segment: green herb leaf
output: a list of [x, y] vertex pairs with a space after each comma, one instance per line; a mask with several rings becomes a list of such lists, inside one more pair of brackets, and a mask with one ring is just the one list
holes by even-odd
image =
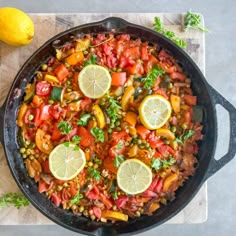
[[65, 121], [60, 121], [57, 126], [57, 127], [61, 133], [61, 134], [68, 135], [72, 130], [72, 126], [68, 123]]
[[23, 194], [19, 193], [8, 193], [0, 197], [0, 208], [7, 207], [12, 205], [19, 209], [20, 207], [24, 206], [28, 206], [30, 202], [29, 201]]
[[151, 167], [156, 170], [159, 170], [161, 168], [162, 164], [160, 160], [161, 159], [155, 158], [154, 157], [151, 161]]
[[70, 200], [71, 205], [72, 204], [76, 204], [83, 198], [83, 194], [82, 194], [78, 192], [73, 199]]
[[105, 136], [104, 138], [104, 133], [102, 129], [98, 127], [95, 127], [90, 130], [91, 134], [95, 137], [97, 142], [104, 142]]
[[85, 61], [83, 66], [85, 67], [85, 66], [89, 65], [96, 64], [97, 60], [97, 55], [96, 54], [92, 54], [90, 58], [86, 61]]
[[121, 114], [120, 116], [119, 112], [121, 108], [121, 107], [116, 99], [115, 99], [111, 96], [107, 94], [106, 96], [108, 99], [109, 105], [107, 109], [106, 110], [107, 114], [109, 117], [111, 121], [111, 122], [115, 123], [120, 117], [121, 119]]
[[73, 135], [72, 142], [76, 145], [78, 145], [80, 142], [82, 138], [80, 136], [76, 135], [74, 137]]
[[116, 200], [118, 199], [118, 193], [119, 192], [115, 191], [111, 193], [113, 199]]
[[120, 141], [116, 146], [116, 150], [119, 150], [117, 151], [121, 150], [122, 146], [123, 148], [123, 142]]
[[97, 170], [93, 168], [88, 168], [87, 170], [90, 176], [96, 180], [100, 180], [101, 178], [100, 172]]
[[69, 147], [70, 143], [69, 141], [65, 142], [64, 145], [65, 147]]
[[117, 155], [115, 158], [114, 162], [114, 166], [117, 167], [124, 161], [123, 155]]
[[143, 78], [144, 87], [145, 89], [149, 89], [150, 87], [154, 86], [156, 80], [158, 76], [163, 75], [165, 72], [162, 68], [156, 65], [154, 65], [152, 69], [148, 74], [146, 78]]
[[180, 39], [181, 38], [176, 37], [174, 32], [170, 31], [165, 29], [159, 17], [155, 17], [154, 20], [154, 22], [153, 26], [155, 30], [171, 40], [177, 45], [182, 48], [186, 48], [187, 44], [185, 41]]
[[100, 159], [96, 156], [92, 158], [94, 160], [92, 161], [98, 164], [101, 164], [102, 160], [101, 162], [101, 159]]
[[208, 32], [208, 29], [203, 26], [202, 23], [201, 15], [199, 14], [193, 13], [190, 11], [189, 11], [185, 14], [184, 21], [184, 31], [186, 31], [191, 28], [199, 30], [203, 32]]
[[187, 140], [195, 134], [195, 131], [193, 130], [188, 130], [183, 136], [183, 140], [186, 141]]
[[168, 168], [175, 163], [175, 160], [172, 156], [168, 159], [170, 160], [165, 159], [161, 160], [162, 164], [162, 168], [167, 169]]
[[82, 126], [86, 126], [90, 117], [91, 117], [91, 114], [87, 113], [89, 114], [83, 114], [80, 118], [80, 119], [77, 123], [77, 125]]

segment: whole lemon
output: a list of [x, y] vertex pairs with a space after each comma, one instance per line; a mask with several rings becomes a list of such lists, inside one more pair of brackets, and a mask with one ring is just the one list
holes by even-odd
[[5, 8], [0, 8], [0, 40], [8, 44], [15, 46], [20, 46], [29, 44], [32, 40], [34, 35], [34, 25], [30, 17], [27, 15], [22, 11], [18, 9], [9, 7], [3, 7]]

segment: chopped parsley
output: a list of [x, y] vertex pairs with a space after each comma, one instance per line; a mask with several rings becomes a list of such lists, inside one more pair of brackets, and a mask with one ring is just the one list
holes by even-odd
[[88, 121], [91, 116], [91, 114], [87, 113], [88, 114], [83, 114], [80, 118], [80, 119], [77, 123], [77, 125], [82, 126], [86, 126], [88, 123]]
[[97, 170], [93, 168], [88, 168], [87, 170], [90, 176], [91, 177], [95, 179], [96, 180], [100, 180], [101, 178], [100, 172]]
[[143, 78], [142, 80], [144, 84], [143, 88], [148, 89], [153, 86], [154, 86], [156, 80], [158, 76], [163, 75], [165, 72], [162, 68], [156, 65], [154, 65], [152, 69], [148, 74], [146, 78]]
[[79, 150], [80, 149], [79, 146], [77, 146], [80, 142], [82, 138], [80, 136], [76, 135], [74, 137], [73, 135], [72, 141], [76, 146], [75, 145], [74, 150]]
[[109, 105], [107, 109], [106, 110], [107, 114], [109, 117], [111, 121], [111, 123], [115, 123], [120, 117], [121, 119], [121, 114], [120, 116], [119, 112], [121, 108], [121, 107], [118, 102], [117, 100], [116, 100], [111, 96], [107, 94], [106, 96], [108, 99]]
[[83, 66], [85, 67], [85, 66], [89, 65], [96, 64], [97, 60], [97, 55], [96, 54], [92, 54], [90, 58], [84, 62]]
[[27, 206], [29, 205], [29, 201], [23, 194], [19, 193], [8, 193], [0, 197], [0, 208], [7, 207], [12, 205], [16, 207], [18, 209], [23, 206]]
[[169, 167], [175, 163], [175, 160], [172, 156], [168, 159], [163, 159], [153, 158], [151, 162], [151, 166], [154, 170], [158, 170], [162, 168], [165, 169], [169, 168]]
[[155, 17], [154, 20], [154, 25], [153, 23], [154, 30], [160, 33], [171, 40], [177, 45], [182, 48], [186, 48], [187, 44], [186, 41], [183, 40], [177, 37], [176, 36], [174, 32], [166, 30], [163, 25], [159, 17]]
[[98, 127], [95, 127], [90, 130], [91, 134], [95, 137], [97, 142], [104, 142], [105, 139], [103, 130], [102, 129]]
[[65, 121], [60, 121], [57, 126], [58, 130], [59, 128], [60, 133], [64, 135], [68, 135], [72, 130], [72, 126], [68, 123]]
[[117, 155], [115, 158], [114, 162], [114, 166], [117, 167], [124, 161], [123, 155]]
[[200, 14], [193, 13], [190, 11], [189, 11], [185, 14], [184, 19], [184, 31], [186, 31], [191, 28], [199, 30], [203, 32], [208, 32], [208, 29], [203, 26], [201, 16]]
[[193, 130], [188, 130], [186, 133], [181, 135], [175, 139], [175, 141], [182, 144], [183, 146], [187, 140], [195, 134], [195, 131]]
[[70, 200], [70, 203], [75, 204], [76, 204], [83, 198], [83, 194], [82, 194], [78, 192], [73, 199]]

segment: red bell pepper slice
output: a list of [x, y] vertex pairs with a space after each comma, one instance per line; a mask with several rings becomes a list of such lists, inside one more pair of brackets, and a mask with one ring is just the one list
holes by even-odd
[[51, 195], [51, 199], [56, 206], [60, 206], [61, 202], [61, 198], [58, 193], [54, 193]]
[[115, 201], [116, 206], [119, 208], [120, 208], [124, 207], [127, 202], [129, 199], [127, 196], [123, 195], [120, 195], [122, 196], [118, 196], [120, 197], [116, 200]]
[[85, 195], [88, 199], [93, 200], [98, 199], [99, 195], [99, 193], [100, 193], [98, 188], [95, 186], [93, 186], [93, 188], [86, 192]]
[[100, 208], [96, 206], [93, 206], [92, 209], [95, 216], [99, 219], [101, 218], [102, 212]]
[[105, 205], [107, 209], [110, 209], [112, 207], [112, 203], [104, 194], [100, 193], [98, 197], [99, 200]]
[[125, 84], [126, 80], [126, 72], [115, 72], [113, 73], [112, 74], [112, 80], [111, 85], [114, 86], [123, 86]]
[[60, 64], [59, 66], [55, 68], [54, 72], [57, 78], [62, 82], [63, 82], [68, 75], [69, 73], [68, 69], [66, 68], [64, 64]]
[[80, 144], [85, 147], [88, 147], [93, 143], [95, 139], [93, 135], [87, 130], [82, 126], [79, 126], [77, 129], [77, 133], [81, 138]]

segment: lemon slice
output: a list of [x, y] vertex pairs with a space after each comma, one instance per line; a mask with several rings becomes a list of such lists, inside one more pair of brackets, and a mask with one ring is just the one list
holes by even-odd
[[86, 161], [85, 155], [83, 151], [81, 149], [77, 150], [74, 150], [76, 145], [72, 144], [71, 143], [68, 147], [63, 144], [59, 144], [61, 145], [56, 146], [50, 154], [49, 157], [49, 168], [54, 177], [60, 180], [69, 180], [73, 178], [84, 168]]
[[89, 66], [84, 67], [79, 74], [79, 78], [78, 80], [79, 86], [84, 95], [88, 97], [93, 99], [102, 97], [109, 89], [111, 85], [111, 76], [108, 70], [105, 68], [101, 66], [97, 65], [87, 65]]
[[144, 192], [150, 185], [152, 181], [152, 173], [150, 168], [138, 159], [129, 159], [125, 161], [120, 165], [120, 166], [117, 173], [117, 181], [118, 185], [125, 193], [135, 195], [133, 194], [138, 194]]
[[139, 107], [139, 114], [140, 120], [144, 126], [148, 129], [153, 130], [157, 129], [161, 127], [167, 122], [170, 117], [171, 113], [171, 106], [169, 102], [163, 96], [157, 95], [149, 95], [144, 98]]

